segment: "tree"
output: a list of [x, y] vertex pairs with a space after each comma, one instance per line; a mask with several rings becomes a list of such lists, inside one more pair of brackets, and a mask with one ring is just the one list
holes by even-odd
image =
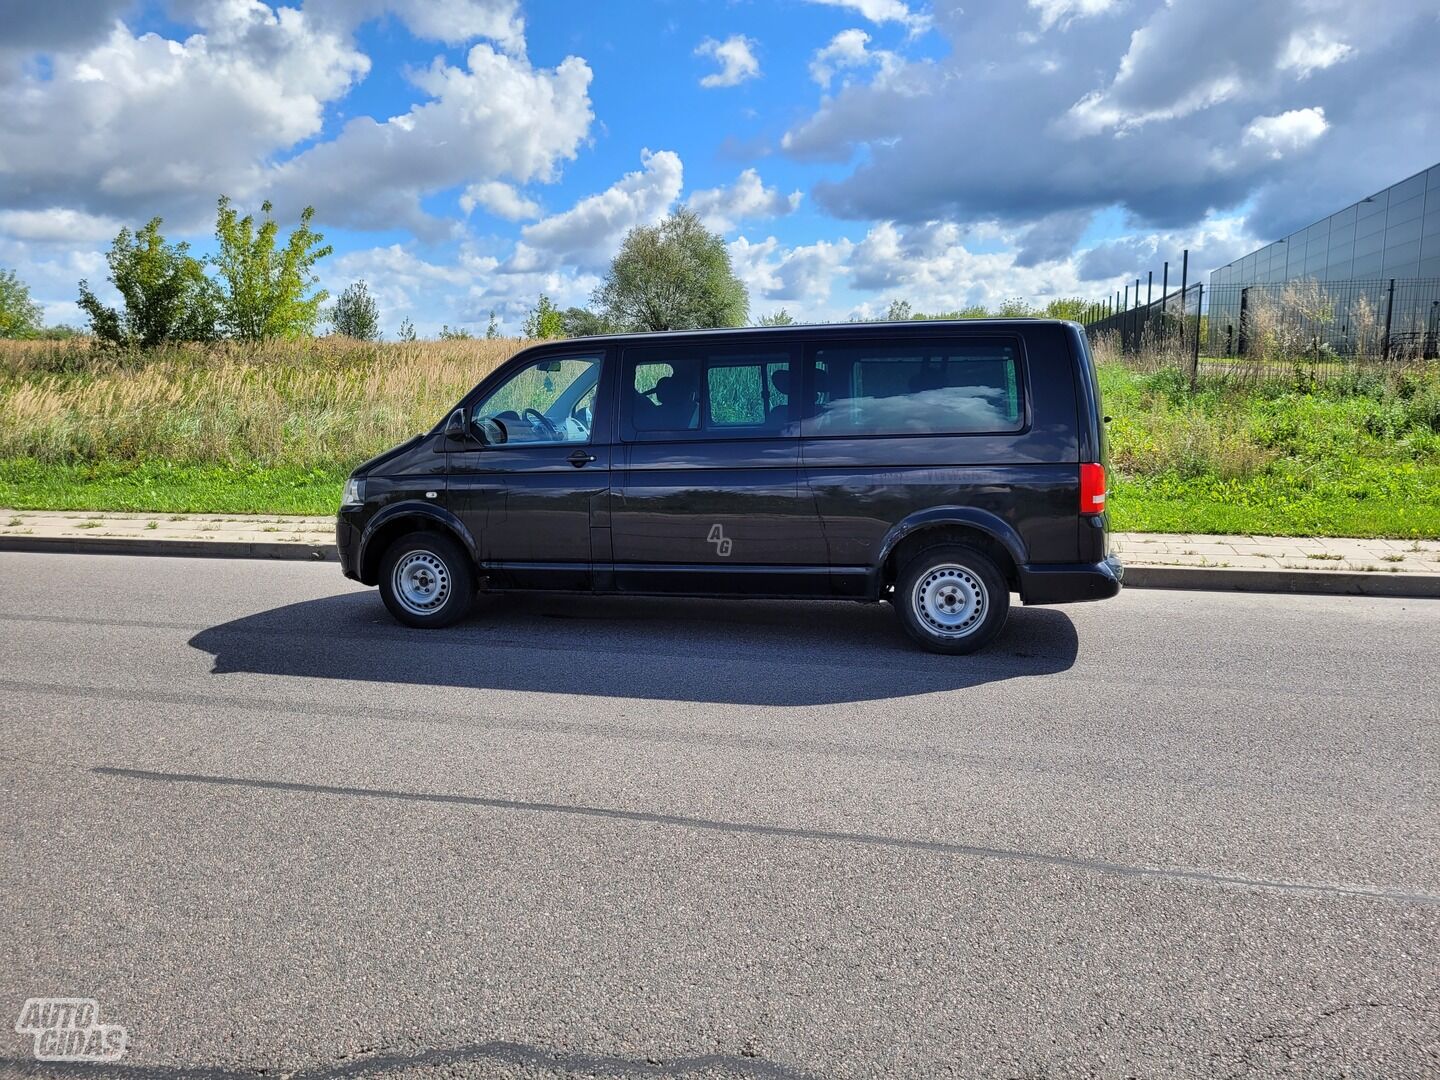
[[362, 341], [378, 340], [380, 336], [378, 307], [368, 291], [366, 281], [360, 280], [343, 290], [330, 314], [330, 322], [334, 333]]
[[78, 304], [89, 317], [93, 334], [107, 341], [129, 347], [153, 347], [168, 341], [206, 341], [215, 338], [219, 296], [201, 261], [189, 255], [188, 243], [167, 243], [161, 233], [162, 219], [156, 216], [135, 234], [124, 228], [116, 237], [107, 256], [108, 278], [122, 297], [123, 312], [104, 305], [81, 280]]
[[1078, 297], [1064, 297], [1051, 300], [1045, 307], [1044, 312], [1045, 317], [1079, 322], [1083, 320], [1087, 310], [1090, 306], [1090, 302]]
[[996, 313], [997, 318], [1026, 318], [1035, 317], [1036, 311], [1022, 298], [1016, 297], [1003, 300]]
[[417, 341], [417, 334], [412, 320], [408, 317], [403, 317], [397, 335], [397, 340], [401, 342], [411, 343]]
[[570, 338], [604, 335], [616, 332], [616, 327], [604, 316], [586, 308], [571, 307], [562, 312], [562, 336]]
[[278, 224], [271, 216], [272, 204], [267, 200], [260, 208], [266, 219], [257, 227], [252, 215], [240, 218], [224, 195], [219, 199], [216, 232], [220, 252], [212, 259], [222, 281], [221, 323], [233, 336], [246, 340], [296, 337], [313, 333], [328, 293], [323, 290], [311, 292], [318, 281], [312, 270], [317, 260], [331, 254], [334, 248], [323, 244], [323, 236], [310, 228], [315, 209], [307, 206], [301, 214], [300, 225], [290, 234], [283, 247], [277, 247]]
[[461, 327], [452, 328], [447, 324], [443, 324], [439, 334], [439, 340], [471, 340], [474, 336], [467, 330]]
[[760, 317], [758, 325], [763, 327], [770, 326], [789, 326], [795, 324], [795, 320], [784, 307], [772, 313]]
[[547, 295], [542, 293], [524, 321], [523, 330], [525, 337], [533, 339], [543, 339], [558, 338], [564, 336], [563, 313], [553, 303]]
[[895, 322], [909, 321], [916, 317], [913, 312], [911, 304], [907, 301], [902, 299], [894, 299], [889, 305], [884, 321]]
[[596, 291], [592, 300], [617, 327], [639, 330], [670, 330], [745, 325], [748, 318], [748, 291], [734, 273], [723, 237], [707, 230], [696, 213], [684, 208], [655, 226], [638, 226], [629, 230], [603, 284]]
[[500, 334], [499, 326], [495, 311], [492, 309], [489, 314], [489, 317], [485, 334], [486, 340], [494, 340], [499, 338]]
[[34, 336], [41, 332], [43, 311], [40, 305], [32, 300], [28, 286], [12, 270], [0, 270], [0, 338], [21, 338]]

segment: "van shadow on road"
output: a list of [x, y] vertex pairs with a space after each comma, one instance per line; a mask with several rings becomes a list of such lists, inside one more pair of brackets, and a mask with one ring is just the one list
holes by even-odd
[[736, 704], [800, 706], [876, 700], [960, 689], [1011, 679], [1062, 672], [1074, 665], [1079, 644], [1069, 616], [1054, 608], [1014, 609], [1005, 630], [984, 652], [953, 658], [926, 653], [908, 641], [889, 606], [828, 602], [778, 602], [541, 595], [480, 597], [475, 615], [446, 630], [411, 630], [394, 624], [374, 593], [355, 592], [281, 607], [208, 628], [188, 642], [214, 657], [213, 674], [248, 673], [387, 683]]

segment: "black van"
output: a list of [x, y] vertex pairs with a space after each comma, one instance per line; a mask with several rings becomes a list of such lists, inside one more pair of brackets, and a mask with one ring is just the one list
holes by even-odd
[[924, 647], [944, 653], [970, 653], [995, 637], [1006, 619], [1011, 591], [1029, 605], [1112, 598], [1121, 589], [1122, 567], [1107, 550], [1104, 428], [1092, 359], [1079, 325], [1045, 319], [790, 327], [598, 337], [541, 344], [525, 350], [480, 383], [436, 428], [360, 466], [347, 483], [336, 529], [344, 575], [378, 588], [395, 618], [414, 627], [446, 626], [465, 616], [476, 590], [559, 590], [604, 593], [886, 600], [895, 606], [907, 631]]

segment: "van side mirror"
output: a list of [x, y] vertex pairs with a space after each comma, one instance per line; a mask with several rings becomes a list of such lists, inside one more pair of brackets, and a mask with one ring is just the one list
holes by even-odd
[[452, 442], [463, 442], [470, 441], [475, 438], [475, 434], [466, 412], [463, 408], [458, 408], [450, 414], [445, 425], [444, 434], [447, 441]]

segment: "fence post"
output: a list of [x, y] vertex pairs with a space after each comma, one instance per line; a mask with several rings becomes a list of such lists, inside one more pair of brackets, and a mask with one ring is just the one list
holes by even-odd
[[1391, 332], [1395, 286], [1396, 281], [1392, 278], [1389, 282], [1382, 351], [1382, 359], [1388, 361], [1390, 357], [1391, 347]]
[[1197, 287], [1197, 310], [1190, 378], [1191, 389], [1195, 390], [1198, 380], [1198, 371], [1201, 330], [1201, 323], [1203, 312], [1203, 300], [1204, 286], [1202, 282]]
[[1143, 321], [1141, 317], [1140, 292], [1139, 288], [1140, 280], [1138, 277], [1135, 281], [1134, 298], [1134, 314], [1131, 320], [1131, 330], [1137, 353], [1140, 349]]
[[1241, 356], [1246, 355], [1248, 346], [1248, 328], [1249, 286], [1241, 288], [1240, 302], [1238, 339], [1236, 353]]
[[1179, 325], [1179, 344], [1183, 349], [1185, 338], [1185, 310], [1187, 298], [1188, 280], [1188, 249], [1184, 249], [1182, 253], [1181, 307]]

